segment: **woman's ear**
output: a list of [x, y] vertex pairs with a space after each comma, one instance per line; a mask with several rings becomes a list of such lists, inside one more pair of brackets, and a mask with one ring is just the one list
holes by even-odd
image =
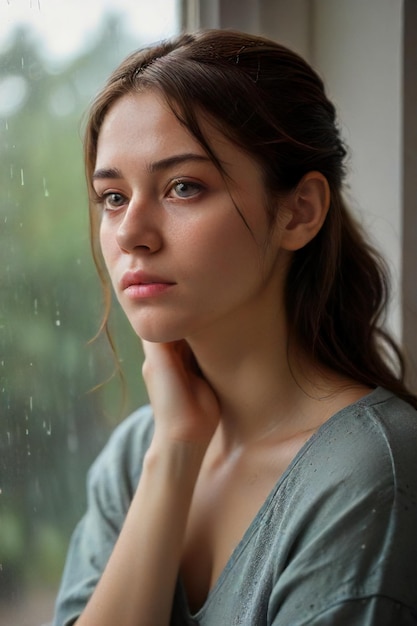
[[281, 232], [280, 247], [289, 251], [294, 251], [303, 247], [313, 239], [322, 227], [328, 212], [330, 204], [330, 191], [328, 182], [325, 176], [319, 172], [313, 171], [305, 174], [298, 184], [296, 188], [286, 199], [286, 207], [288, 218]]

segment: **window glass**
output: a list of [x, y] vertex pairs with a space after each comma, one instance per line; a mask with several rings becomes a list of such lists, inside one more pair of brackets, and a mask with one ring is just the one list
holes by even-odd
[[125, 369], [130, 396], [124, 399], [118, 379], [100, 387], [114, 372], [114, 359], [103, 337], [89, 345], [100, 324], [102, 303], [101, 291], [90, 256], [86, 196], [82, 165], [81, 117], [92, 97], [109, 73], [129, 51], [177, 32], [179, 20], [176, 0], [8, 0], [0, 3], [0, 480], [0, 625], [39, 626], [49, 621], [71, 531], [85, 508], [85, 473], [114, 426], [132, 409], [147, 399], [140, 380], [140, 354], [138, 342], [119, 313], [112, 319], [119, 356]]

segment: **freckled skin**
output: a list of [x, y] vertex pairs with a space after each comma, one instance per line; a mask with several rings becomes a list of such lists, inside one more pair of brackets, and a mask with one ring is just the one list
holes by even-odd
[[[264, 310], [279, 312], [282, 308], [280, 298], [285, 264], [279, 246], [265, 246], [269, 233], [267, 219], [263, 203], [264, 187], [261, 173], [254, 161], [225, 139], [214, 129], [209, 129], [210, 142], [228, 174], [227, 183], [198, 143], [178, 121], [166, 104], [152, 92], [125, 96], [117, 101], [105, 118], [99, 137], [96, 170], [116, 170], [120, 173], [117, 178], [100, 178], [93, 183], [98, 196], [112, 192], [118, 204], [110, 210], [104, 210], [100, 232], [100, 239], [104, 258], [118, 298], [136, 333], [144, 339], [166, 342], [213, 332], [250, 332], [255, 320], [261, 320]], [[119, 281], [126, 270], [138, 268], [162, 277], [176, 285], [161, 296], [142, 301], [134, 300], [120, 289]], [[150, 172], [152, 165], [174, 156], [190, 154], [197, 156]]]

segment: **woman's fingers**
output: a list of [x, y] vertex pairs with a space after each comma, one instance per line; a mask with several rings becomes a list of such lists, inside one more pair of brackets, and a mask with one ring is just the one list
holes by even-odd
[[209, 442], [218, 423], [219, 417], [219, 409], [217, 399], [209, 384], [202, 376], [194, 356], [187, 343], [183, 341], [161, 344], [143, 341], [145, 360], [143, 366], [143, 376], [154, 412], [157, 432], [166, 438], [190, 442]]

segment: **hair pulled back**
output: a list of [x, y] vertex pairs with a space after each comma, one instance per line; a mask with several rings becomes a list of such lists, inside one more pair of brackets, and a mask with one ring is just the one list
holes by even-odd
[[[305, 174], [312, 170], [321, 172], [327, 178], [331, 194], [330, 208], [322, 229], [308, 245], [294, 252], [286, 281], [285, 302], [290, 334], [316, 361], [366, 385], [385, 387], [417, 407], [417, 398], [405, 388], [403, 359], [394, 341], [382, 328], [382, 317], [388, 300], [388, 277], [382, 260], [365, 240], [360, 229], [346, 209], [342, 195], [346, 151], [337, 128], [335, 108], [326, 96], [322, 80], [302, 58], [282, 45], [261, 37], [225, 30], [210, 30], [194, 34], [186, 34], [133, 53], [115, 70], [91, 107], [85, 134], [85, 156], [87, 180], [90, 192], [100, 129], [109, 108], [124, 94], [152, 89], [162, 94], [179, 120], [197, 139], [220, 170], [221, 166], [199, 124], [202, 114], [207, 115], [226, 137], [253, 157], [263, 169], [266, 193], [277, 194], [292, 190]], [[93, 252], [103, 283], [107, 284], [105, 326], [110, 305], [109, 287], [105, 277], [97, 236], [98, 214], [90, 208]], [[277, 203], [270, 203], [266, 208], [272, 225], [275, 216], [272, 208]]]

